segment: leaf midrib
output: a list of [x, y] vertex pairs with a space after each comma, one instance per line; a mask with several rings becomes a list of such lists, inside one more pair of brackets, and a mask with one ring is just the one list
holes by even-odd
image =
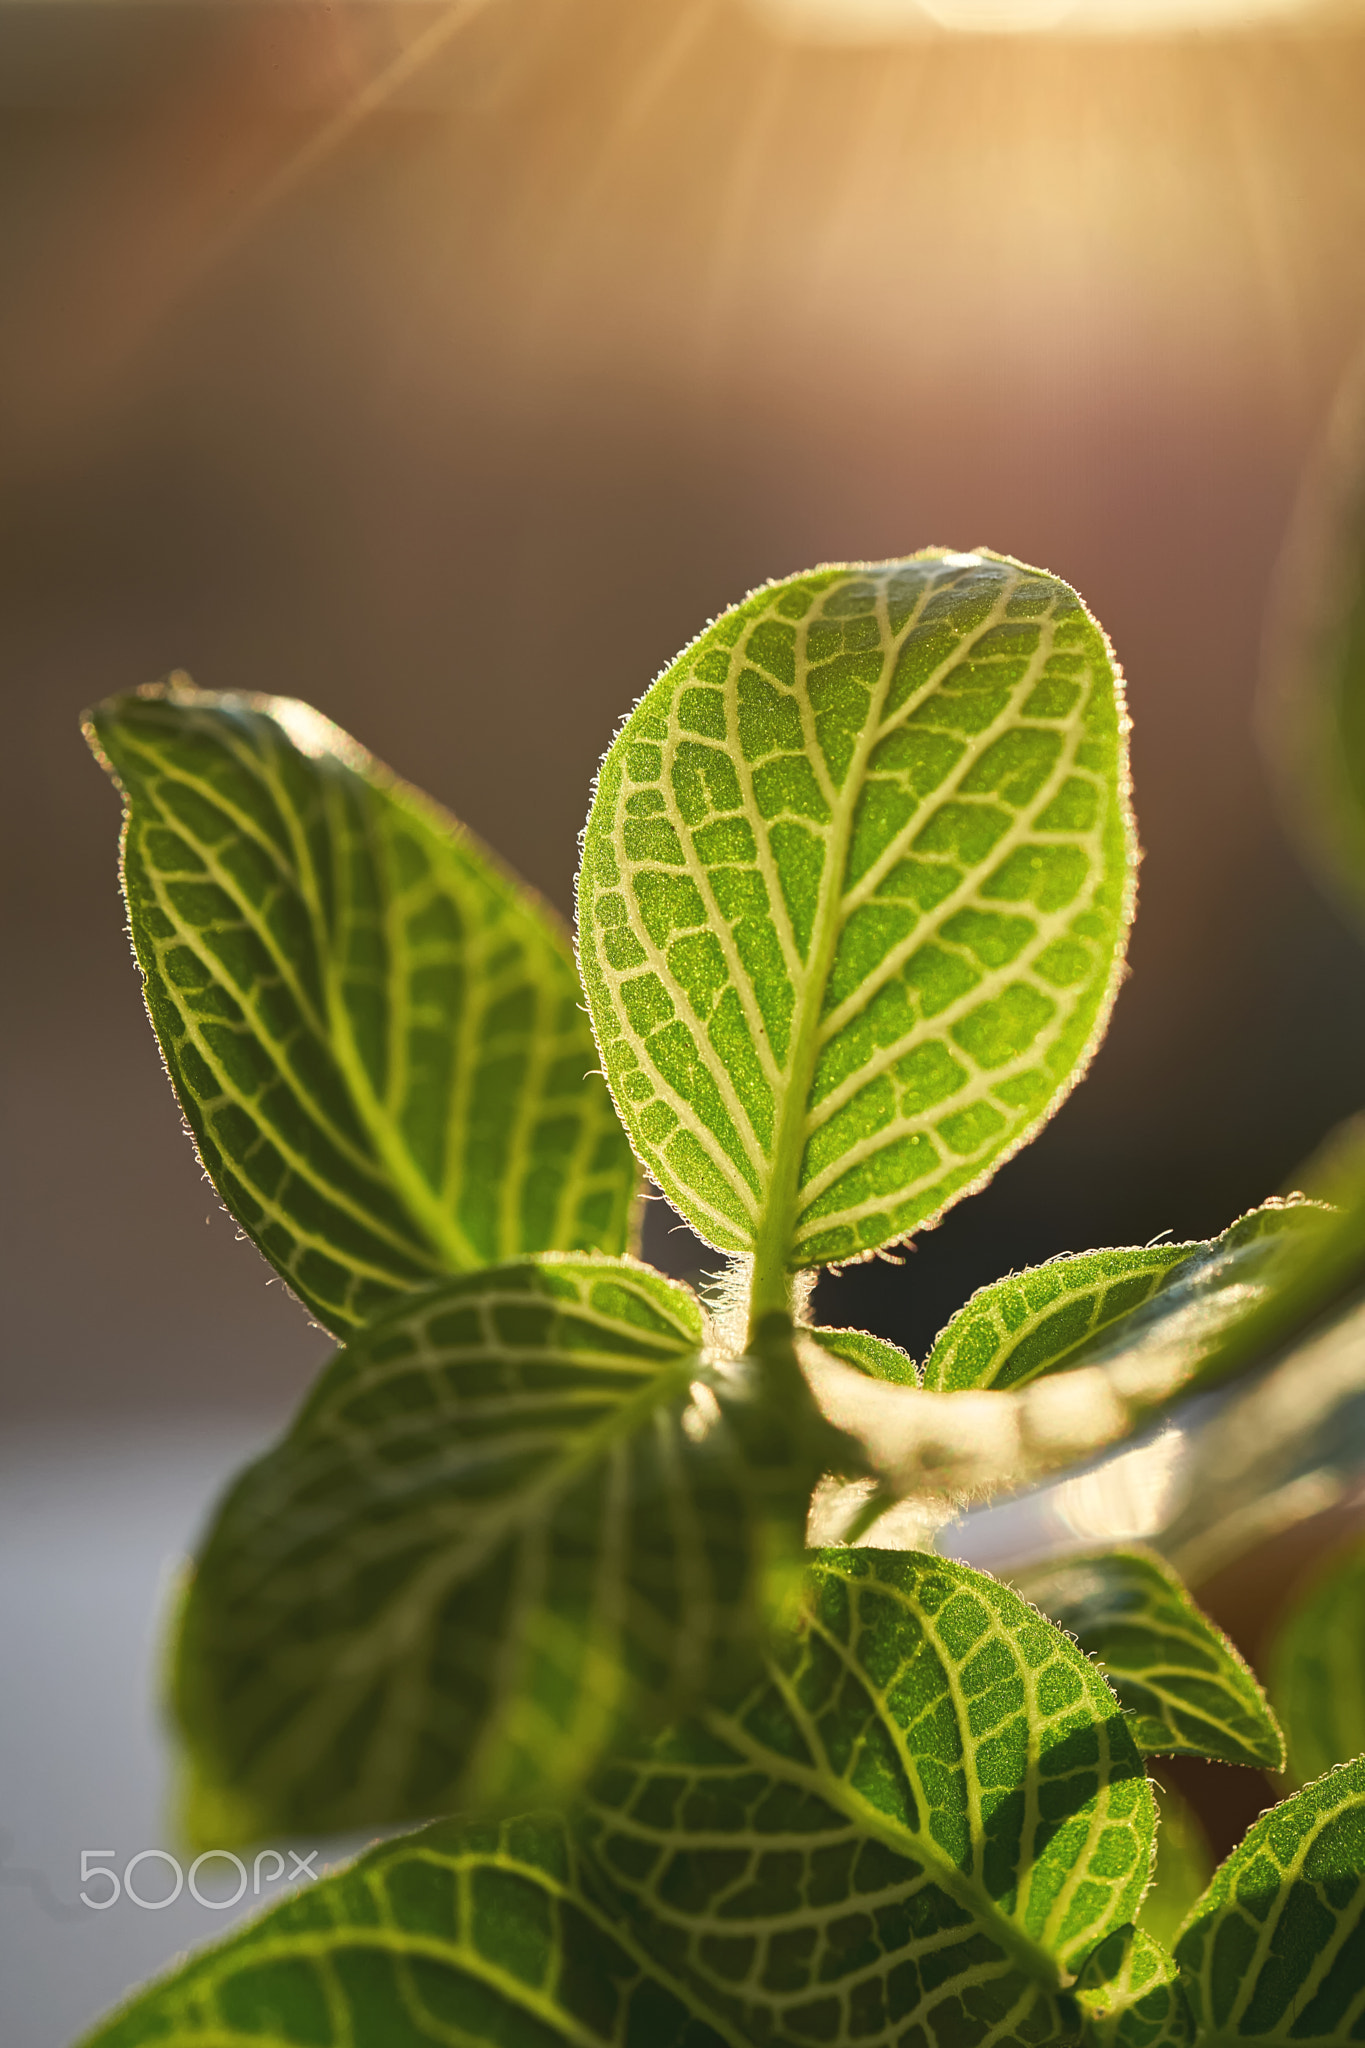
[[[743, 1724], [714, 1709], [706, 1718], [725, 1732], [723, 1738], [766, 1772], [794, 1776], [858, 1827], [900, 1855], [933, 1870], [935, 1881], [990, 1931], [993, 1938], [1047, 1991], [1064, 1989], [1065, 1975], [1055, 1957], [1040, 1947], [985, 1893], [943, 1854], [927, 1829], [917, 1834], [896, 1823], [860, 1797], [845, 1780], [781, 1755], [780, 1759], [750, 1736]], [[813, 1756], [824, 1755], [824, 1742], [786, 1673], [772, 1665], [770, 1671]], [[920, 1808], [927, 1813], [930, 1805], [899, 1729], [883, 1714], [883, 1726], [891, 1727], [900, 1761], [914, 1787]], [[847, 1664], [841, 1646], [835, 1645], [841, 1664]]]

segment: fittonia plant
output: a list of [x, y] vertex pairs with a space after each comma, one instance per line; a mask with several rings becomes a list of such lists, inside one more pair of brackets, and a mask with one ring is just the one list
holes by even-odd
[[[190, 1830], [202, 1846], [422, 1821], [137, 1997], [91, 2041], [311, 2048], [755, 2048], [1349, 2041], [1365, 2037], [1365, 1762], [1331, 1773], [1273, 1811], [1192, 1904], [1172, 1956], [1157, 1942], [1198, 1854], [1175, 1845], [1149, 1897], [1156, 1815], [1143, 1759], [1173, 1751], [1275, 1770], [1283, 1738], [1254, 1677], [1156, 1554], [1108, 1550], [1048, 1566], [1021, 1593], [933, 1552], [928, 1532], [961, 1504], [1062, 1469], [1265, 1353], [1330, 1303], [1359, 1262], [1360, 1218], [1302, 1202], [1270, 1203], [1211, 1243], [1100, 1251], [1002, 1279], [954, 1317], [922, 1369], [881, 1339], [809, 1323], [813, 1270], [889, 1246], [983, 1183], [1059, 1104], [1095, 1050], [1121, 973], [1134, 866], [1121, 683], [1105, 636], [1066, 584], [1001, 556], [930, 551], [903, 561], [826, 568], [765, 587], [711, 624], [646, 693], [607, 752], [584, 838], [577, 962], [554, 918], [461, 829], [305, 706], [166, 685], [100, 706], [87, 732], [125, 794], [124, 882], [149, 1011], [199, 1154], [231, 1212], [341, 1346], [286, 1435], [221, 1503], [184, 1604], [173, 1667]], [[703, 1239], [732, 1256], [721, 1313], [631, 1256], [639, 1160]]]

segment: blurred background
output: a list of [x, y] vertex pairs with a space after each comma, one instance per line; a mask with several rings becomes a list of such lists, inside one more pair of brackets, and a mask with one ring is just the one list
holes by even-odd
[[[566, 913], [592, 773], [623, 711], [701, 623], [758, 581], [814, 562], [986, 543], [1072, 580], [1110, 631], [1128, 675], [1144, 868], [1130, 977], [1091, 1077], [1036, 1144], [912, 1252], [824, 1283], [822, 1319], [865, 1323], [919, 1353], [973, 1286], [1062, 1250], [1209, 1234], [1285, 1183], [1334, 1122], [1360, 1106], [1365, 950], [1305, 878], [1279, 829], [1252, 718], [1266, 601], [1301, 476], [1365, 330], [1365, 10], [1243, 0], [357, 0], [0, 0], [0, 667], [5, 695], [6, 1183], [4, 1702], [0, 1709], [0, 2035], [8, 2048], [54, 2048], [141, 1973], [227, 1922], [183, 1898], [162, 1913], [79, 1905], [79, 1849], [167, 1844], [153, 1701], [154, 1612], [220, 1477], [281, 1423], [329, 1346], [219, 1209], [192, 1157], [142, 1012], [116, 889], [117, 800], [79, 740], [82, 705], [183, 666], [201, 685], [302, 695], [448, 804]], [[684, 1275], [712, 1261], [654, 1202], [646, 1250]]]

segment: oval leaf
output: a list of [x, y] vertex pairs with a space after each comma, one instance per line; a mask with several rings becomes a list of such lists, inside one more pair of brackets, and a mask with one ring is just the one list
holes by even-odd
[[1185, 1753], [1276, 1772], [1284, 1766], [1284, 1740], [1261, 1686], [1233, 1644], [1197, 1606], [1179, 1578], [1154, 1553], [1112, 1549], [1068, 1558], [1023, 1577], [1022, 1590], [1060, 1626], [1076, 1636], [1083, 1650], [1098, 1659], [1125, 1709], [1132, 1715], [1133, 1738], [1144, 1755]]
[[1264, 1814], [1218, 1871], [1176, 1946], [1176, 1956], [1197, 2023], [1201, 2048], [1256, 2042], [1285, 2048], [1336, 2048], [1365, 2037], [1365, 1763], [1365, 1758], [1331, 1773]]
[[478, 1804], [536, 1800], [572, 1785], [633, 1719], [675, 1713], [759, 1654], [765, 1613], [799, 1562], [809, 1492], [832, 1452], [794, 1361], [708, 1363], [699, 1306], [686, 1289], [631, 1263], [560, 1255], [452, 1280], [393, 1309], [332, 1362], [288, 1437], [238, 1481], [218, 1514], [188, 1596], [178, 1657], [177, 1703], [196, 1774], [191, 1820], [202, 1841], [387, 1822]]
[[1269, 1688], [1288, 1737], [1290, 1769], [1296, 1782], [1305, 1784], [1335, 1766], [1365, 1754], [1365, 1542], [1358, 1541], [1335, 1554], [1317, 1575], [1273, 1638], [1268, 1655]]
[[1108, 1937], [1087, 1960], [1074, 1989], [1084, 2019], [1078, 2048], [1182, 2048], [1194, 2039], [1194, 2029], [1174, 1960], [1143, 1930], [1130, 1926]]
[[1124, 713], [1118, 676], [1104, 635], [1066, 584], [998, 556], [931, 551], [904, 561], [825, 569], [765, 587], [712, 624], [647, 691], [606, 756], [586, 833], [579, 891], [580, 962], [608, 1080], [639, 1157], [706, 1241], [780, 1269], [840, 1260], [896, 1239], [978, 1184], [1040, 1125], [1081, 1073], [1108, 1017], [1132, 903]]
[[730, 1707], [668, 1732], [647, 1755], [613, 1761], [593, 1786], [586, 1824], [599, 1865], [634, 1909], [643, 1940], [721, 2015], [756, 2041], [856, 2043], [1049, 2042], [1075, 2038], [1061, 1986], [1099, 1940], [1131, 1919], [1146, 1883], [1153, 1829], [1152, 1798], [1122, 1716], [1101, 1677], [1073, 1645], [1007, 1589], [965, 1567], [910, 1552], [826, 1551], [811, 1574], [798, 1632], [772, 1655], [766, 1680]]
[[561, 1821], [543, 1816], [472, 1829], [447, 1822], [373, 1849], [349, 1869], [302, 1892], [137, 1996], [85, 2038], [81, 2048], [221, 2048], [248, 2041], [252, 2048], [313, 2048], [343, 2042], [351, 2048], [615, 2048], [750, 2048], [648, 1957], [619, 1916], [604, 1908]]
[[352, 1333], [391, 1299], [439, 1276], [548, 1248], [625, 1249], [636, 1168], [600, 1078], [567, 936], [545, 907], [437, 806], [395, 778], [335, 726], [293, 699], [213, 695], [176, 683], [102, 704], [87, 717], [87, 738], [125, 793], [123, 880], [149, 1015], [203, 1163], [228, 1208], [316, 1316], [339, 1336]]
[[980, 1289], [951, 1320], [935, 1342], [924, 1367], [924, 1385], [941, 1390], [1019, 1387], [1059, 1369], [1112, 1361], [1130, 1352], [1151, 1355], [1176, 1345], [1183, 1368], [1177, 1379], [1183, 1392], [1224, 1333], [1270, 1296], [1282, 1271], [1308, 1247], [1330, 1215], [1325, 1206], [1297, 1197], [1273, 1199], [1241, 1217], [1215, 1240], [1065, 1255]]

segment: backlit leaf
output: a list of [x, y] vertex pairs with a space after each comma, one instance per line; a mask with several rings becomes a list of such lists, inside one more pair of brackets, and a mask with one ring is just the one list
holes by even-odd
[[1075, 1996], [1085, 2018], [1078, 2048], [1180, 2048], [1194, 2039], [1193, 2025], [1173, 1959], [1143, 1930], [1129, 1927], [1110, 1935], [1088, 1958], [1075, 1986]]
[[486, 1828], [444, 1823], [373, 1849], [347, 1870], [303, 1891], [141, 1993], [87, 2036], [82, 2048], [340, 2048], [675, 2048], [750, 2048], [651, 1961], [619, 1917], [604, 1909], [561, 1820], [541, 1815]]
[[1275, 1771], [1284, 1765], [1284, 1741], [1261, 1686], [1232, 1643], [1197, 1606], [1178, 1577], [1154, 1553], [1132, 1550], [1107, 1550], [1063, 1559], [1023, 1576], [1022, 1588], [1059, 1626], [1074, 1634], [1084, 1650], [1098, 1659], [1124, 1707], [1133, 1715], [1132, 1734], [1143, 1754], [1186, 1754]]
[[283, 1442], [241, 1477], [218, 1514], [188, 1597], [178, 1658], [178, 1705], [195, 1772], [191, 1822], [203, 1841], [392, 1821], [481, 1804], [512, 1805], [564, 1791], [640, 1715], [658, 1722], [758, 1659], [766, 1618], [799, 1564], [809, 1492], [835, 1451], [791, 1355], [719, 1364], [704, 1354], [701, 1309], [686, 1289], [634, 1263], [558, 1255], [462, 1277], [407, 1300], [336, 1357]]
[[1112, 1693], [1077, 1649], [1007, 1589], [963, 1566], [911, 1552], [825, 1551], [810, 1575], [799, 1631], [772, 1654], [767, 1680], [731, 1705], [668, 1732], [648, 1753], [611, 1762], [591, 1788], [590, 1838], [601, 1867], [635, 1909], [643, 1941], [715, 2010], [756, 2041], [954, 2048], [957, 2043], [1054, 2043], [1075, 2038], [1062, 1986], [1098, 1942], [1132, 1917], [1147, 1880], [1154, 1812], [1142, 1767]]
[[1059, 1257], [979, 1289], [937, 1337], [924, 1365], [924, 1385], [937, 1390], [1018, 1386], [1074, 1361], [1091, 1339], [1152, 1296], [1168, 1273], [1202, 1247], [1169, 1244], [1143, 1248], [1122, 1248]]
[[803, 1331], [803, 1335], [819, 1345], [821, 1349], [871, 1378], [913, 1387], [920, 1383], [914, 1360], [897, 1345], [859, 1330], [818, 1327]]
[[609, 1083], [641, 1160], [695, 1229], [717, 1247], [757, 1254], [764, 1270], [836, 1261], [898, 1238], [977, 1185], [1040, 1125], [1082, 1071], [1108, 1016], [1131, 908], [1132, 833], [1127, 809], [1126, 728], [1117, 673], [1104, 636], [1067, 585], [1002, 557], [931, 552], [903, 561], [827, 568], [765, 587], [715, 621], [648, 690], [607, 754], [585, 836], [579, 895], [580, 963]]
[[1329, 1774], [1264, 1814], [1221, 1866], [1177, 1945], [1176, 1955], [1199, 2030], [1200, 2048], [1228, 2048], [1253, 2041], [1284, 2048], [1337, 2048], [1365, 2038], [1365, 1762], [1364, 1758]]
[[1268, 1679], [1271, 1695], [1285, 1726], [1291, 1771], [1298, 1784], [1306, 1783], [1334, 1766], [1365, 1754], [1365, 1542], [1358, 1540], [1329, 1558], [1278, 1629], [1268, 1652]]
[[87, 738], [125, 791], [124, 883], [149, 1014], [202, 1160], [226, 1205], [318, 1318], [344, 1337], [396, 1296], [440, 1276], [546, 1248], [624, 1250], [635, 1184], [635, 1169], [597, 1068], [568, 940], [551, 913], [435, 804], [395, 779], [335, 726], [293, 699], [215, 695], [179, 683], [101, 704], [87, 719]]
[[1100, 1251], [1061, 1257], [981, 1288], [952, 1319], [935, 1342], [924, 1367], [925, 1387], [946, 1390], [1020, 1387], [1048, 1372], [1119, 1358], [1126, 1353], [1178, 1346], [1188, 1380], [1225, 1330], [1248, 1312], [1275, 1282], [1283, 1251], [1293, 1252], [1328, 1216], [1322, 1205], [1276, 1198], [1241, 1218], [1214, 1240]]

